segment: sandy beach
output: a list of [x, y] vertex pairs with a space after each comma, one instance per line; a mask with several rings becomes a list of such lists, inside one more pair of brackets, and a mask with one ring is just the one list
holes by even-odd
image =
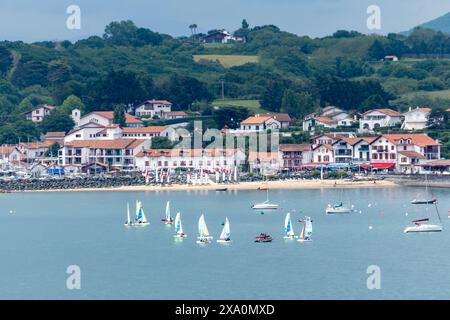
[[378, 181], [362, 181], [340, 180], [293, 180], [291, 181], [268, 181], [263, 183], [261, 182], [244, 182], [233, 184], [216, 184], [214, 183], [202, 185], [180, 185], [176, 184], [164, 186], [159, 185], [139, 186], [130, 186], [103, 188], [89, 188], [67, 189], [32, 190], [22, 191], [16, 191], [19, 192], [75, 192], [98, 191], [177, 191], [200, 190], [214, 190], [218, 188], [227, 188], [230, 190], [255, 190], [262, 186], [267, 187], [270, 189], [309, 189], [332, 188], [340, 187], [347, 188], [359, 188], [382, 187], [395, 187], [400, 186], [393, 182], [384, 180]]

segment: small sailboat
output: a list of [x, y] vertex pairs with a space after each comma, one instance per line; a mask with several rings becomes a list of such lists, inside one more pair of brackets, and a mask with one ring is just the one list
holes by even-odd
[[342, 203], [343, 188], [341, 188], [340, 197], [340, 201], [332, 206], [333, 205], [329, 204], [328, 205], [326, 209], [325, 208], [326, 214], [344, 214], [351, 213], [353, 210], [353, 206], [344, 205], [343, 201]]
[[176, 238], [182, 238], [187, 237], [187, 234], [184, 233], [181, 220], [181, 214], [179, 211], [176, 215], [175, 220], [175, 228], [176, 234], [173, 236]]
[[[411, 204], [435, 204], [437, 201], [437, 199], [433, 197], [432, 193], [430, 192], [429, 192], [427, 175], [425, 173], [425, 189], [426, 189], [425, 193], [427, 198], [417, 199], [413, 199], [411, 202]], [[428, 197], [429, 193], [431, 197]]]
[[209, 233], [205, 220], [204, 215], [202, 214], [199, 219], [198, 224], [198, 230], [199, 234], [198, 238], [197, 243], [201, 244], [205, 243], [209, 243], [212, 239], [213, 238]]
[[293, 230], [291, 218], [291, 214], [289, 213], [287, 213], [285, 219], [284, 228], [285, 226], [285, 234], [284, 239], [292, 239], [296, 238], [295, 234]]
[[166, 205], [165, 216], [165, 217], [161, 219], [166, 225], [170, 225], [174, 223], [174, 219], [171, 217], [170, 208], [170, 201], [167, 201]]
[[148, 222], [143, 209], [142, 202], [138, 201], [136, 201], [136, 216], [134, 226], [145, 226], [149, 225], [149, 222]]
[[219, 243], [229, 243], [233, 241], [230, 238], [230, 224], [228, 218], [226, 218], [225, 223], [219, 238], [217, 241]]
[[298, 242], [311, 242], [312, 240], [311, 238], [313, 229], [312, 225], [312, 221], [310, 217], [305, 217], [304, 219], [300, 221], [301, 225], [301, 229], [299, 237]]
[[439, 224], [435, 224], [429, 223], [430, 219], [428, 218], [424, 218], [412, 221], [413, 225], [409, 226], [404, 229], [404, 233], [421, 232], [440, 232], [443, 230], [441, 218], [436, 203], [434, 203], [435, 209], [439, 220]]
[[252, 209], [257, 210], [274, 210], [278, 209], [279, 205], [274, 203], [271, 203], [269, 199], [269, 198], [268, 189], [266, 193], [267, 195], [266, 201], [262, 202], [264, 203], [254, 204], [252, 207]]
[[127, 227], [131, 227], [133, 225], [133, 221], [131, 220], [130, 213], [129, 203], [127, 203], [127, 220], [125, 224], [123, 224]]

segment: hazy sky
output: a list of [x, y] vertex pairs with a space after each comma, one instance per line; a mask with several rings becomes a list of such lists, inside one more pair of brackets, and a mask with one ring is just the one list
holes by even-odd
[[[75, 40], [92, 35], [102, 35], [105, 25], [114, 20], [132, 19], [138, 26], [146, 27], [159, 32], [177, 36], [189, 34], [188, 24], [197, 23], [199, 32], [205, 32], [214, 28], [225, 28], [231, 31], [238, 29], [243, 18], [247, 19], [251, 26], [267, 24], [274, 24], [287, 31], [301, 35], [322, 36], [331, 34], [338, 29], [357, 30], [364, 33], [370, 33], [366, 26], [367, 15], [366, 10], [369, 5], [376, 4], [381, 8], [382, 28], [379, 32], [383, 34], [408, 30], [412, 27], [440, 16], [450, 11], [450, 0], [444, 0], [157, 0], [124, 0], [120, 1], [104, 0], [0, 0], [0, 40], [22, 40], [27, 42], [45, 40]], [[68, 6], [73, 4], [81, 7], [81, 30], [68, 30], [66, 26], [67, 15], [66, 10]]]

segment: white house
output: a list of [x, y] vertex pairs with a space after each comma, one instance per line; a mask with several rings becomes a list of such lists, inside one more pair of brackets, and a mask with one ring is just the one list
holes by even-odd
[[165, 114], [171, 112], [172, 104], [172, 103], [166, 100], [147, 100], [140, 104], [135, 108], [135, 115], [145, 117], [152, 118], [156, 116], [160, 118], [165, 118]]
[[45, 155], [46, 153], [49, 149], [51, 145], [55, 143], [54, 141], [44, 141], [42, 142], [35, 142], [19, 143], [17, 147], [20, 152], [24, 155], [24, 159], [25, 159], [29, 162], [42, 159], [46, 157]]
[[282, 126], [281, 122], [275, 119], [270, 115], [261, 115], [257, 114], [249, 117], [240, 123], [240, 130], [250, 132], [259, 132], [264, 131], [270, 129], [280, 129]]
[[178, 141], [178, 135], [176, 131], [173, 127], [167, 126], [147, 126], [149, 127], [131, 128], [123, 128], [122, 133], [123, 137], [127, 138], [144, 139], [150, 139], [153, 137], [167, 137], [171, 141]]
[[312, 154], [311, 161], [314, 163], [321, 163], [326, 164], [335, 162], [333, 146], [329, 144], [323, 144], [312, 148]]
[[135, 156], [141, 151], [150, 147], [150, 140], [132, 139], [116, 139], [114, 140], [75, 140], [65, 143], [59, 154], [59, 164], [64, 166], [69, 165], [75, 165], [89, 168], [92, 165], [100, 164], [104, 167], [121, 170], [135, 168]]
[[245, 161], [245, 155], [240, 149], [147, 149], [140, 152], [136, 156], [136, 165], [139, 170], [143, 171], [147, 168], [153, 170], [162, 168], [167, 169], [175, 169], [179, 168], [194, 169], [203, 168], [211, 172], [217, 169], [229, 168], [243, 164]]
[[399, 112], [389, 109], [373, 109], [375, 110], [370, 110], [366, 112], [361, 115], [360, 124], [360, 131], [371, 131], [376, 130], [383, 127], [389, 127], [394, 126], [402, 122], [402, 116]]
[[404, 121], [402, 125], [402, 129], [407, 130], [419, 130], [423, 129], [427, 127], [428, 118], [432, 110], [429, 108], [417, 108], [415, 109], [409, 108], [409, 111], [403, 114], [404, 118]]
[[229, 43], [233, 41], [239, 41], [237, 42], [243, 41], [243, 39], [239, 37], [235, 37], [231, 35], [228, 31], [224, 30], [215, 30], [217, 31], [210, 32], [202, 38], [202, 42], [205, 43], [220, 43], [224, 44]]
[[263, 173], [275, 173], [283, 169], [284, 164], [282, 152], [276, 151], [270, 152], [266, 152], [250, 151], [249, 154], [248, 159], [250, 170], [251, 172], [255, 171]]
[[[113, 125], [114, 119], [114, 111], [95, 111], [85, 115], [81, 116], [80, 110], [74, 109], [72, 112], [72, 117], [75, 123], [75, 127], [80, 127], [86, 124], [91, 123], [97, 123], [101, 125], [106, 126]], [[126, 127], [140, 127], [144, 126], [143, 122], [130, 114], [126, 113], [125, 115], [126, 121]]]
[[5, 168], [5, 164], [6, 165], [13, 162], [17, 162], [21, 161], [24, 157], [24, 154], [20, 151], [16, 145], [1, 145], [0, 148], [0, 163], [2, 166], [2, 168]]
[[47, 105], [43, 104], [45, 105], [40, 105], [25, 113], [24, 114], [27, 120], [30, 120], [36, 123], [38, 123], [42, 122], [45, 117], [49, 115], [52, 111], [56, 109], [56, 107], [54, 106]]

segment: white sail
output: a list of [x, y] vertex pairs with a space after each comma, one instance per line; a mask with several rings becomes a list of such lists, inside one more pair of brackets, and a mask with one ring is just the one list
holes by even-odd
[[228, 218], [226, 218], [224, 226], [220, 235], [220, 240], [229, 240], [230, 236], [230, 226]]
[[167, 201], [166, 205], [166, 209], [165, 214], [166, 221], [169, 221], [171, 219], [170, 208], [170, 201]]
[[143, 209], [142, 202], [138, 201], [136, 201], [136, 212], [137, 220], [142, 223], [145, 224], [149, 223], [148, 222]]
[[218, 169], [216, 169], [215, 177], [216, 183], [219, 183], [220, 179], [220, 174]]
[[285, 232], [286, 236], [290, 237], [294, 237], [295, 234], [293, 230], [291, 218], [291, 214], [289, 213], [287, 213], [285, 219]]
[[234, 169], [234, 181], [237, 182], [237, 166], [235, 166]]
[[158, 183], [159, 181], [159, 175], [157, 167], [155, 170], [155, 182]]
[[225, 168], [222, 168], [222, 180], [224, 183], [226, 179], [225, 174]]
[[204, 217], [203, 213], [199, 219], [198, 223], [198, 227], [199, 237], [202, 238], [206, 238], [210, 237], [209, 231], [206, 224]]
[[309, 238], [312, 236], [313, 228], [312, 224], [311, 219], [310, 217], [305, 217], [305, 236]]
[[179, 211], [176, 215], [175, 220], [175, 226], [176, 234], [178, 235], [182, 235], [184, 233], [181, 221], [181, 215]]
[[129, 203], [127, 203], [127, 225], [131, 225], [132, 223], [130, 216], [130, 212]]

